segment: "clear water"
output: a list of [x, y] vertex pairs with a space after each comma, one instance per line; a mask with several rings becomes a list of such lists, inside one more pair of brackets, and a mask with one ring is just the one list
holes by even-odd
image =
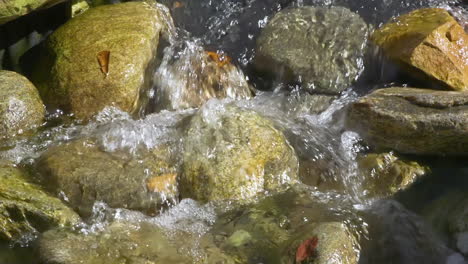
[[[183, 6], [175, 9], [173, 0], [162, 0], [170, 8], [177, 27], [172, 44], [187, 42], [192, 49], [183, 49], [178, 56], [192, 56], [193, 50], [202, 49], [226, 52], [243, 71], [229, 78], [247, 78], [259, 91], [254, 99], [226, 100], [213, 100], [207, 114], [207, 118], [216, 116], [209, 111], [224, 111], [227, 104], [235, 104], [239, 107], [252, 110], [273, 121], [276, 127], [283, 131], [301, 159], [312, 162], [319, 168], [318, 175], [326, 183], [337, 188], [316, 188], [303, 185], [282, 194], [261, 199], [257, 205], [239, 208], [232, 204], [201, 204], [193, 200], [185, 199], [154, 217], [122, 209], [110, 208], [100, 201], [95, 204], [93, 216], [79, 227], [80, 232], [87, 234], [102, 232], [109, 224], [118, 221], [137, 223], [145, 222], [163, 229], [167, 238], [179, 248], [180, 253], [200, 259], [204, 253], [200, 244], [204, 236], [221, 234], [234, 213], [240, 217], [256, 207], [266, 211], [275, 209], [281, 212], [281, 217], [292, 229], [310, 221], [339, 221], [345, 223], [360, 240], [360, 263], [465, 263], [463, 257], [455, 253], [419, 214], [426, 200], [461, 186], [468, 186], [465, 180], [462, 184], [441, 178], [433, 184], [430, 178], [419, 183], [411, 190], [390, 199], [376, 199], [368, 196], [363, 185], [364, 180], [357, 168], [356, 157], [358, 153], [367, 150], [356, 133], [343, 130], [343, 113], [346, 106], [371, 89], [386, 84], [402, 82], [399, 73], [380, 58], [373, 58], [365, 67], [365, 73], [355, 86], [350, 88], [327, 109], [319, 114], [310, 114], [308, 107], [301, 102], [298, 87], [266, 82], [252, 71], [252, 62], [256, 38], [273, 13], [290, 6], [316, 5], [325, 6], [345, 6], [358, 13], [370, 24], [376, 27], [394, 16], [417, 8], [429, 6], [446, 8], [458, 18], [463, 25], [468, 25], [468, 8], [459, 1], [435, 0], [410, 1], [382, 0], [213, 0], [181, 1]], [[5, 159], [25, 167], [33, 166], [35, 161], [47, 148], [81, 137], [94, 137], [102, 149], [108, 152], [123, 151], [136, 156], [140, 149], [150, 149], [163, 144], [172, 146], [175, 152], [180, 154], [181, 149], [184, 119], [194, 114], [197, 109], [152, 113], [139, 120], [134, 120], [127, 114], [113, 108], [107, 108], [88, 124], [79, 124], [60, 112], [49, 113], [47, 123], [37, 135], [7, 143], [0, 148], [0, 159]], [[0, 263], [21, 264], [35, 263], [33, 251], [34, 241], [26, 244], [0, 244]], [[429, 160], [435, 175], [446, 172], [447, 165], [453, 168], [456, 179], [466, 176], [462, 168], [465, 164], [456, 161], [448, 165], [445, 160]], [[164, 64], [154, 75], [158, 78], [166, 77]], [[185, 80], [172, 80], [171, 87], [183, 86]], [[178, 69], [189, 74], [192, 70], [191, 65]], [[177, 97], [177, 91], [170, 91]], [[169, 48], [166, 52], [175, 52]]]

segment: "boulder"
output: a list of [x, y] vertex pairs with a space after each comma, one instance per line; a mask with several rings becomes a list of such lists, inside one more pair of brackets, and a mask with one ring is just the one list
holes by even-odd
[[17, 240], [26, 235], [35, 234], [56, 226], [71, 226], [79, 223], [80, 219], [76, 213], [65, 205], [57, 198], [51, 196], [35, 184], [28, 182], [26, 175], [19, 169], [7, 164], [0, 164], [0, 239], [7, 240]]
[[182, 196], [204, 201], [231, 199], [250, 202], [258, 195], [265, 192], [285, 190], [289, 185], [297, 180], [298, 162], [294, 149], [290, 145], [282, 132], [277, 130], [272, 122], [252, 111], [243, 109], [230, 104], [224, 104], [215, 100], [210, 100], [191, 120], [185, 136], [182, 172], [179, 183]]
[[393, 87], [395, 88], [379, 89], [351, 104], [348, 110], [347, 125], [348, 129], [356, 131], [370, 144], [378, 148], [393, 149], [403, 153], [430, 155], [468, 155], [468, 92], [440, 91], [422, 89]]
[[160, 228], [154, 225], [146, 223], [141, 224], [137, 224], [129, 222], [115, 222], [106, 227], [100, 232], [87, 234], [81, 233], [73, 233], [67, 230], [57, 229], [46, 232], [40, 238], [38, 244], [38, 249], [41, 263], [48, 264], [74, 264], [85, 263], [102, 264], [109, 263], [122, 264], [126, 263], [143, 264], [170, 263], [193, 263], [189, 258], [182, 256], [169, 242]]
[[255, 63], [256, 69], [278, 76], [285, 81], [300, 81], [308, 91], [317, 93], [332, 94], [338, 94], [347, 88], [357, 79], [364, 68], [363, 61], [368, 35], [368, 27], [358, 14], [352, 12], [348, 9], [341, 7], [321, 8], [323, 7], [306, 7], [286, 9], [276, 14], [262, 31], [257, 41]]
[[9, 71], [2, 71], [0, 73], [0, 98], [2, 98], [0, 102], [0, 139], [8, 138], [31, 130], [39, 126], [43, 123], [45, 114], [45, 109], [38, 92], [34, 85], [26, 78], [17, 73]]
[[381, 153], [379, 154], [373, 153], [362, 155], [357, 158], [360, 174], [364, 179], [364, 188], [368, 191], [370, 195], [385, 196], [392, 195], [411, 186], [415, 182], [430, 171], [428, 167], [423, 166], [414, 161], [406, 161], [396, 156], [391, 152], [387, 153]]
[[163, 204], [174, 202], [178, 194], [176, 182], [176, 176], [177, 172], [168, 147], [164, 146], [159, 146], [149, 150], [137, 153], [136, 157], [122, 151], [109, 152], [103, 151], [92, 139], [80, 139], [65, 144], [50, 148], [41, 156], [37, 163], [37, 167], [45, 181], [50, 182], [54, 191], [63, 192], [66, 200], [83, 215], [90, 215], [94, 202], [99, 201], [107, 203], [112, 208], [126, 208], [141, 211], [153, 215]]
[[215, 52], [206, 51], [195, 43], [189, 42], [184, 42], [182, 47], [177, 46], [168, 48], [165, 52], [163, 60], [155, 76], [155, 81], [157, 89], [156, 94], [156, 110], [166, 109], [171, 110], [177, 110], [191, 108], [198, 108], [211, 98], [221, 98], [243, 99], [251, 97], [253, 88], [247, 82], [246, 77], [241, 70], [231, 63], [231, 59], [227, 55]]
[[409, 13], [396, 18], [396, 20], [388, 23], [373, 33], [372, 37], [372, 41], [380, 47], [388, 57], [405, 66], [409, 66], [410, 72], [414, 74], [418, 77], [421, 72], [433, 79], [439, 80], [452, 89], [459, 91], [464, 91], [468, 90], [468, 53], [466, 48], [468, 44], [468, 36], [461, 25], [444, 9], [436, 8], [424, 8]]
[[66, 0], [19, 0], [21, 1], [15, 0], [7, 0], [0, 2], [0, 25], [1, 25], [22, 16], [32, 12], [36, 10], [50, 7], [61, 2], [63, 2]]
[[160, 5], [141, 2], [129, 2], [120, 4], [100, 6], [89, 10], [80, 15], [75, 17], [59, 28], [47, 39], [43, 46], [43, 50], [33, 71], [33, 81], [39, 89], [41, 96], [46, 104], [57, 107], [72, 113], [79, 119], [88, 119], [107, 106], [114, 106], [137, 116], [148, 102], [148, 93], [152, 85], [152, 76], [157, 64], [156, 57], [160, 34], [169, 39], [172, 26], [172, 21], [164, 8]]

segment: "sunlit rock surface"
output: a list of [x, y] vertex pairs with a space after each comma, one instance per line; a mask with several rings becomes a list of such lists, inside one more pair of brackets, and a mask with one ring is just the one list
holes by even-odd
[[253, 96], [253, 90], [247, 82], [246, 77], [231, 61], [228, 55], [211, 51], [206, 51], [195, 42], [186, 41], [177, 46], [166, 49], [163, 60], [155, 75], [156, 95], [155, 109], [159, 110], [164, 109], [173, 110], [177, 110], [189, 108], [198, 108], [211, 98], [221, 98], [244, 99]]
[[286, 81], [300, 81], [308, 91], [329, 94], [338, 94], [350, 86], [359, 76], [363, 69], [363, 58], [367, 44], [368, 28], [366, 24], [359, 15], [343, 7], [332, 7], [328, 8], [314, 7], [303, 7], [301, 8], [286, 9], [276, 14], [261, 33], [257, 41], [255, 64], [258, 70], [268, 72]]
[[347, 123], [347, 127], [360, 133], [369, 144], [377, 147], [396, 150], [404, 153], [434, 155], [468, 155], [468, 93], [462, 92], [439, 91], [413, 88], [387, 88], [377, 90], [350, 105]]
[[0, 165], [0, 239], [13, 240], [19, 240], [22, 236], [27, 235], [33, 236], [54, 226], [70, 226], [79, 222], [80, 220], [77, 214], [58, 199], [45, 192], [41, 187], [29, 182], [26, 176], [21, 170], [3, 162]]
[[289, 184], [297, 180], [298, 161], [295, 152], [286, 139], [282, 132], [277, 130], [272, 122], [249, 110], [242, 109], [232, 105], [213, 100], [204, 105], [192, 119], [186, 134], [184, 146], [182, 173], [179, 184], [182, 196], [204, 201], [230, 199], [250, 201], [260, 194], [269, 191], [280, 191], [286, 189]]
[[63, 2], [63, 0], [6, 0], [1, 2], [0, 3], [0, 25], [15, 19], [19, 17], [27, 14], [35, 10], [42, 8], [46, 8], [54, 5], [58, 3]]
[[399, 191], [407, 189], [409, 187], [420, 178], [430, 172], [429, 168], [421, 165], [414, 161], [406, 161], [391, 153], [382, 153], [378, 154], [372, 153], [359, 156], [357, 161], [360, 170], [365, 176], [365, 187], [369, 193], [370, 196], [388, 196], [394, 194]]
[[176, 164], [172, 158], [170, 148], [163, 145], [139, 152], [133, 156], [123, 151], [107, 152], [92, 140], [84, 140], [80, 139], [69, 143], [50, 148], [39, 160], [37, 166], [45, 181], [51, 183], [55, 192], [63, 194], [65, 200], [67, 201], [83, 215], [89, 215], [95, 201], [103, 201], [115, 208], [127, 208], [142, 211], [153, 215], [162, 204], [174, 202], [178, 194], [176, 180]]
[[453, 90], [464, 91], [468, 91], [468, 35], [460, 24], [444, 9], [430, 8], [425, 9], [420, 9], [401, 16], [390, 22], [374, 32], [372, 36], [372, 40], [383, 49], [384, 53], [392, 59], [407, 66], [411, 66], [417, 69], [409, 72], [416, 74], [423, 72], [428, 76], [444, 83]]
[[[80, 119], [88, 119], [107, 106], [115, 106], [127, 112], [137, 115], [146, 105], [148, 101], [148, 92], [152, 85], [152, 75], [157, 64], [156, 57], [160, 34], [168, 40], [172, 26], [172, 21], [164, 8], [154, 3], [150, 4], [142, 2], [131, 2], [127, 3], [101, 6], [93, 8], [70, 20], [54, 32], [45, 43], [43, 50], [33, 73], [33, 81], [39, 89], [41, 96], [46, 104], [58, 107], [70, 112]], [[108, 60], [100, 58], [100, 63], [97, 55], [104, 51], [110, 52]]]
[[38, 92], [36, 88], [29, 80], [17, 73], [9, 71], [0, 71], [0, 139], [9, 138], [35, 128], [39, 126], [43, 123], [45, 114], [45, 109]]
[[39, 241], [39, 248], [40, 258], [43, 263], [50, 264], [77, 264], [81, 263], [96, 264], [114, 263], [119, 264], [129, 263], [142, 264], [173, 263], [194, 263], [188, 258], [180, 255], [175, 247], [171, 246], [165, 237], [163, 231], [159, 228], [150, 224], [142, 224], [140, 225], [129, 222], [117, 222], [108, 226], [101, 232], [89, 234], [79, 233], [73, 233], [66, 230], [57, 229], [49, 231], [43, 234]]

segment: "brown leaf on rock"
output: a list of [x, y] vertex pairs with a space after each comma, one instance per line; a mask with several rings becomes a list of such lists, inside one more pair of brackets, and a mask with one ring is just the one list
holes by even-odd
[[101, 72], [107, 77], [109, 70], [110, 51], [106, 51], [100, 51], [97, 55], [97, 59], [100, 66]]
[[316, 257], [316, 250], [318, 243], [318, 239], [315, 235], [314, 237], [306, 240], [301, 243], [298, 248], [296, 252], [296, 256], [295, 261], [296, 259], [296, 264], [298, 264], [307, 259], [312, 257]]
[[218, 53], [219, 52], [206, 51], [206, 53], [210, 59], [216, 62], [218, 66], [218, 67], [222, 67], [226, 65], [231, 63], [231, 58], [228, 56], [227, 55]]

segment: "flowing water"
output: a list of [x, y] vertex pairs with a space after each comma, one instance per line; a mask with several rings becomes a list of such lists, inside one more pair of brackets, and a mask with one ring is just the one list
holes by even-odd
[[[273, 212], [272, 221], [280, 227], [287, 226], [285, 236], [298, 231], [307, 222], [325, 222], [336, 221], [345, 223], [359, 240], [359, 263], [466, 263], [462, 256], [454, 251], [429, 223], [419, 215], [426, 201], [457, 188], [468, 187], [466, 180], [466, 170], [462, 161], [447, 162], [442, 159], [423, 160], [432, 166], [433, 173], [409, 190], [392, 198], [382, 199], [370, 196], [364, 185], [364, 176], [359, 173], [356, 160], [357, 154], [368, 150], [357, 134], [343, 129], [343, 114], [348, 104], [373, 88], [391, 84], [409, 84], [401, 79], [401, 74], [380, 56], [374, 56], [363, 65], [364, 73], [355, 85], [347, 90], [320, 114], [312, 114], [299, 85], [287, 85], [274, 81], [266, 81], [252, 69], [252, 61], [255, 54], [255, 40], [273, 14], [287, 7], [311, 5], [326, 6], [344, 6], [360, 14], [368, 24], [377, 27], [392, 17], [420, 7], [441, 7], [450, 10], [464, 26], [468, 24], [467, 6], [459, 1], [437, 0], [296, 0], [213, 0], [179, 1], [183, 6], [171, 0], [160, 1], [170, 8], [177, 28], [172, 43], [165, 49], [161, 66], [155, 74], [155, 80], [169, 89], [159, 94], [153, 91], [153, 103], [158, 106], [165, 100], [182, 104], [183, 94], [180, 89], [193, 79], [194, 66], [200, 59], [201, 49], [224, 52], [243, 70], [229, 73], [230, 82], [237, 83], [247, 80], [256, 88], [256, 96], [251, 99], [212, 99], [200, 109], [176, 110], [150, 113], [139, 120], [133, 120], [129, 115], [114, 108], [107, 108], [88, 124], [79, 124], [59, 111], [48, 114], [47, 125], [32, 138], [21, 138], [2, 147], [0, 157], [26, 168], [33, 168], [37, 158], [48, 148], [77, 138], [92, 137], [105, 152], [124, 152], [136, 158], [142, 149], [150, 149], [160, 145], [170, 145], [176, 157], [176, 164], [181, 163], [184, 121], [199, 110], [210, 122], [219, 122], [216, 117], [226, 111], [226, 106], [233, 104], [243, 109], [252, 110], [269, 119], [285, 134], [302, 162], [306, 161], [314, 165], [316, 177], [321, 179], [323, 188], [300, 184], [284, 193], [259, 198], [256, 204], [240, 207], [233, 204], [200, 203], [190, 199], [174, 200], [156, 216], [149, 216], [123, 209], [110, 208], [104, 203], [97, 201], [93, 209], [93, 215], [78, 228], [80, 232], [89, 235], [101, 232], [114, 222], [147, 223], [161, 228], [168, 239], [177, 246], [180, 254], [202, 259], [204, 252], [203, 239], [210, 236], [217, 237], [233, 228], [233, 222], [241, 225], [244, 218], [258, 212]], [[34, 237], [11, 244], [0, 244], [0, 264], [34, 263]], [[267, 251], [260, 246], [251, 263], [280, 263], [281, 252]], [[176, 71], [169, 66], [175, 57], [182, 61]], [[445, 174], [451, 174], [451, 180], [446, 179]], [[253, 232], [263, 232], [252, 227]], [[169, 108], [178, 109], [178, 104]]]

